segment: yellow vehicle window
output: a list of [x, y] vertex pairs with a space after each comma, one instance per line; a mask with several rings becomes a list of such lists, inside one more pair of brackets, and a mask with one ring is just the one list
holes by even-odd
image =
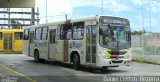
[[23, 36], [23, 32], [15, 32], [14, 37], [15, 40], [22, 40]]

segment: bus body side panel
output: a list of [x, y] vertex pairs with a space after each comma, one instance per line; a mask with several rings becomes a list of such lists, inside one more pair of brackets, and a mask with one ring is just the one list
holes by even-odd
[[13, 51], [22, 51], [22, 47], [23, 41], [21, 40], [13, 40]]
[[57, 41], [56, 42], [56, 52], [55, 50], [56, 54], [56, 61], [59, 61], [64, 62], [64, 40], [59, 40]]
[[[14, 32], [13, 35], [13, 40], [12, 38], [13, 42], [12, 51], [21, 52], [22, 50], [23, 41], [22, 38], [23, 38], [22, 35], [23, 37], [23, 32], [19, 32]], [[18, 37], [17, 34], [17, 33], [18, 33]]]
[[80, 57], [80, 64], [83, 64], [84, 66], [85, 62], [85, 46], [83, 42], [85, 41], [81, 40], [70, 40], [72, 41], [68, 41], [68, 52], [69, 56], [68, 54], [68, 60], [70, 60], [71, 54], [73, 51], [78, 53]]
[[29, 43], [28, 48], [29, 55], [28, 53], [28, 55], [32, 57], [34, 57], [34, 51], [35, 47], [34, 38], [34, 31], [31, 30], [29, 33], [29, 38], [30, 36], [28, 43]]
[[29, 31], [31, 30], [27, 29], [24, 29], [23, 38], [23, 44], [22, 48], [23, 46], [23, 51], [22, 51], [24, 55], [30, 56], [29, 55]]
[[23, 53], [24, 55], [28, 55], [29, 57], [29, 40], [23, 40]]
[[3, 40], [0, 40], [0, 51], [3, 51]]
[[[49, 37], [48, 35], [49, 41], [49, 47], [48, 45], [49, 49], [48, 47], [49, 50], [48, 59], [54, 61], [55, 59], [56, 54], [55, 51], [56, 45], [55, 44], [56, 30], [57, 29], [50, 29], [49, 32]], [[55, 26], [51, 27], [54, 28], [54, 27]]]
[[41, 41], [37, 41], [37, 45], [39, 45], [38, 49], [39, 51], [39, 56], [40, 58], [48, 60], [48, 41], [46, 39], [45, 41], [39, 40]]

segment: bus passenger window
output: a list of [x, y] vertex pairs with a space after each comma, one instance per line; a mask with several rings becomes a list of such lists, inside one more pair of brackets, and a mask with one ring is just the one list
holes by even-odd
[[61, 25], [60, 30], [60, 39], [63, 40], [70, 40], [72, 36], [72, 24], [63, 24], [65, 25]]
[[37, 28], [36, 31], [35, 35], [36, 34], [35, 36], [36, 40], [41, 40], [41, 29], [43, 28]]
[[44, 27], [43, 29], [42, 27], [42, 40], [47, 40], [48, 32], [48, 27]]
[[66, 37], [67, 40], [71, 39], [72, 35], [72, 32], [70, 28], [67, 32]]
[[24, 30], [24, 34], [23, 38], [24, 40], [28, 40], [29, 38], [29, 30]]
[[34, 41], [34, 31], [32, 32], [30, 32], [30, 43], [33, 43]]
[[15, 40], [22, 40], [23, 36], [23, 32], [15, 32], [14, 37]]
[[64, 29], [62, 24], [60, 27], [60, 40], [63, 40], [64, 38]]
[[50, 43], [55, 43], [56, 30], [54, 29], [55, 30], [50, 30]]
[[92, 32], [91, 30], [92, 36], [92, 44], [96, 44], [96, 26], [92, 26]]
[[2, 40], [2, 32], [0, 32], [0, 40]]
[[78, 40], [83, 39], [84, 33], [84, 23], [82, 22], [80, 23], [75, 23], [73, 26], [73, 38], [74, 40]]

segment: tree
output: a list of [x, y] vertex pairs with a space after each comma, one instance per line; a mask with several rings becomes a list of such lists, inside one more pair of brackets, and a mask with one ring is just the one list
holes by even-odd
[[141, 31], [134, 31], [130, 33], [133, 35], [140, 35], [144, 33]]
[[11, 22], [12, 29], [21, 29], [21, 23], [17, 21], [12, 19]]

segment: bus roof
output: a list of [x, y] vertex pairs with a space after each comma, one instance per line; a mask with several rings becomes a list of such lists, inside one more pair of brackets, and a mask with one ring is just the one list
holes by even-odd
[[[98, 21], [100, 17], [105, 16], [106, 17], [113, 18], [111, 17], [116, 18], [118, 18], [128, 20], [126, 18], [118, 17], [118, 16], [104, 15], [97, 15], [95, 16], [86, 16], [78, 18], [75, 18], [71, 20], [69, 19], [70, 22], [79, 22], [86, 21], [97, 20]], [[59, 21], [55, 22], [47, 23], [36, 25], [34, 25], [22, 28], [25, 29], [34, 28], [38, 26], [40, 27], [43, 26], [51, 26], [57, 24], [65, 24], [66, 20], [62, 20], [64, 21]], [[68, 21], [68, 20], [67, 19], [67, 21]]]

